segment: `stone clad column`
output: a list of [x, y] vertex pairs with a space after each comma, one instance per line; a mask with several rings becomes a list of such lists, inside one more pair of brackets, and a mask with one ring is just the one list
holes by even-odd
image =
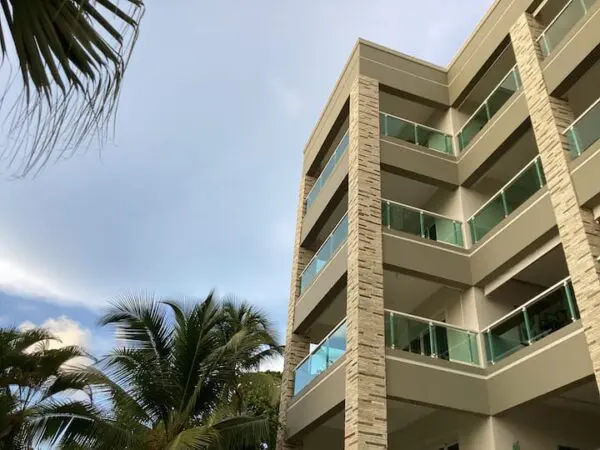
[[302, 221], [305, 211], [305, 203], [307, 196], [315, 181], [313, 177], [304, 174], [300, 184], [295, 235], [291, 280], [286, 337], [286, 342], [284, 354], [284, 366], [282, 375], [279, 417], [280, 426], [278, 430], [277, 443], [277, 450], [300, 450], [302, 447], [300, 443], [286, 441], [287, 411], [292, 400], [294, 388], [294, 369], [301, 360], [308, 354], [310, 342], [307, 337], [293, 333], [296, 302], [300, 296], [300, 275], [313, 256], [313, 252], [301, 247], [300, 243], [302, 227]]
[[542, 28], [531, 15], [524, 13], [512, 27], [510, 33], [530, 113], [533, 130], [535, 135], [560, 235], [583, 324], [597, 383], [600, 381], [600, 265], [597, 260], [600, 255], [600, 225], [594, 221], [592, 212], [579, 206], [578, 201], [568, 168], [568, 142], [562, 133], [573, 121], [573, 115], [567, 103], [548, 94], [541, 66], [541, 52], [535, 40], [540, 34]]
[[345, 450], [387, 449], [387, 426], [383, 287], [381, 189], [379, 138], [379, 86], [376, 80], [360, 75], [353, 85], [350, 96], [349, 145], [348, 240], [347, 328], [346, 361], [345, 432]]

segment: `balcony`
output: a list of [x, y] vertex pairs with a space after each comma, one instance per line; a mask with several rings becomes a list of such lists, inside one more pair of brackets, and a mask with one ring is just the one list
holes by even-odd
[[600, 138], [600, 129], [598, 126], [600, 123], [600, 97], [564, 131], [569, 143], [569, 147], [572, 159], [574, 159], [578, 157]]
[[430, 212], [388, 200], [382, 200], [382, 218], [383, 226], [394, 230], [411, 234], [424, 238], [457, 246], [464, 247], [464, 241], [461, 222]]
[[516, 91], [521, 88], [521, 82], [519, 73], [517, 67], [514, 66], [483, 102], [481, 105], [462, 127], [457, 136], [458, 140], [459, 148], [461, 152], [470, 144], [473, 139], [502, 107]]
[[569, 0], [566, 4], [539, 36], [537, 40], [544, 58], [546, 58], [558, 45], [581, 18], [586, 15], [591, 6], [597, 0]]
[[468, 221], [470, 231], [473, 243], [475, 243], [482, 239], [485, 235], [514, 211], [544, 186], [546, 182], [542, 167], [538, 156], [528, 164], [514, 177], [494, 196], [475, 212]]
[[300, 392], [315, 378], [320, 374], [328, 369], [332, 365], [345, 353], [346, 347], [346, 318], [341, 323], [322, 340], [309, 354], [304, 360], [300, 362], [294, 371], [294, 396]]
[[404, 119], [382, 112], [380, 112], [380, 132], [382, 136], [388, 136], [431, 149], [449, 155], [454, 155], [453, 138], [439, 130]]
[[566, 278], [527, 302], [522, 306], [495, 322], [483, 331], [485, 342], [487, 359], [488, 363], [493, 364], [559, 330], [579, 319], [579, 313], [570, 279]]
[[475, 366], [480, 366], [479, 350], [477, 332], [440, 322], [419, 317], [404, 313], [386, 310], [385, 315], [385, 336], [386, 346], [390, 348], [418, 354], [448, 361], [457, 362]]
[[316, 253], [306, 267], [300, 276], [300, 293], [302, 294], [312, 283], [316, 277], [323, 269], [327, 265], [341, 245], [347, 239], [348, 227], [347, 215], [345, 215], [336, 226]]
[[345, 134], [336, 148], [317, 179], [314, 185], [308, 194], [305, 203], [305, 211], [309, 209], [317, 197], [322, 188], [325, 184], [336, 166], [348, 148], [349, 138], [348, 132]]

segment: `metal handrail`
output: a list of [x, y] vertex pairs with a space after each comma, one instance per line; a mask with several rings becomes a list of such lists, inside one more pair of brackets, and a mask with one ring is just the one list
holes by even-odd
[[560, 288], [562, 286], [566, 286], [570, 279], [570, 275], [550, 287], [526, 302], [522, 305], [494, 322], [490, 325], [482, 330], [481, 333], [485, 333], [488, 332], [497, 325], [514, 316], [520, 313], [528, 307]]
[[332, 330], [316, 345], [312, 351], [308, 351], [310, 352], [295, 366], [293, 370], [294, 372], [320, 348], [326, 340], [330, 338], [346, 321], [346, 317], [343, 318]]
[[388, 309], [384, 309], [384, 311], [392, 314], [401, 316], [409, 318], [416, 321], [433, 325], [437, 325], [443, 327], [455, 329], [459, 331], [462, 331], [477, 335], [479, 332], [468, 328], [462, 327], [447, 323], [431, 319], [425, 318], [407, 313], [395, 311]]
[[426, 128], [433, 131], [437, 132], [448, 137], [453, 137], [452, 135], [441, 130], [422, 124], [412, 121], [412, 120], [390, 114], [380, 110], [380, 114], [398, 119], [412, 124], [419, 127]]
[[323, 248], [328, 241], [329, 239], [335, 232], [344, 219], [347, 217], [347, 213], [345, 213], [338, 223], [335, 226], [331, 232], [324, 241], [323, 243], [315, 253], [311, 259], [309, 261], [303, 270], [300, 275], [300, 279], [302, 276], [307, 269]]
[[421, 212], [434, 217], [438, 217], [444, 219], [454, 222], [460, 223], [462, 221], [455, 219], [453, 219], [449, 217], [436, 213], [419, 208], [408, 205], [398, 202], [386, 199], [382, 199], [382, 202], [387, 202], [393, 204], [412, 210], [416, 212]]
[[[515, 64], [495, 87], [491, 91], [488, 95], [479, 105], [476, 109], [474, 113], [468, 118], [460, 129], [457, 133], [457, 136], [460, 135], [466, 126], [471, 120], [479, 111], [482, 106], [486, 103], [508, 77], [516, 70], [518, 70], [517, 64]], [[516, 91], [520, 89], [520, 83], [517, 83], [517, 87]]]
[[534, 165], [536, 161], [540, 159], [540, 156], [538, 155], [531, 161], [526, 165], [515, 175], [506, 183], [489, 199], [481, 206], [467, 219], [467, 223], [470, 221], [480, 212], [493, 201], [496, 199], [498, 194], [500, 194], [521, 175], [528, 169], [533, 165]]
[[600, 98], [599, 98], [591, 104], [589, 107], [574, 120], [562, 133], [564, 135], [570, 130], [588, 113], [596, 106], [600, 103]]
[[[326, 164], [324, 164], [323, 168], [325, 168], [336, 154], [336, 153], [344, 139], [349, 132], [349, 130], [347, 130], [344, 134], [340, 140], [340, 141], [333, 152], [330, 158], [328, 159]], [[316, 187], [323, 174], [323, 172], [322, 171], [318, 178], [316, 179], [314, 184], [308, 193], [306, 197], [306, 198], [310, 197], [311, 194]], [[337, 166], [337, 161], [336, 164]]]

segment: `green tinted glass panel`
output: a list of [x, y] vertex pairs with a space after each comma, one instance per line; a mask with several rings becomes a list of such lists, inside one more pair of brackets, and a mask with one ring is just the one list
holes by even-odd
[[600, 101], [572, 126], [567, 133], [572, 157], [574, 158], [580, 155], [600, 138]]
[[308, 286], [312, 283], [316, 276], [327, 264], [340, 246], [347, 238], [348, 227], [347, 216], [344, 217], [328, 237], [309, 264], [305, 269], [300, 278], [300, 289], [301, 293], [305, 291]]
[[428, 324], [423, 322], [418, 321], [396, 314], [386, 313], [387, 317], [387, 329], [386, 336], [388, 340], [388, 346], [408, 352], [430, 356], [432, 355], [430, 330]]
[[349, 139], [348, 132], [342, 138], [329, 160], [326, 164], [307, 197], [306, 202], [306, 209], [308, 209], [314, 202], [318, 195], [339, 161], [347, 150]]
[[405, 232], [416, 235], [421, 236], [421, 225], [420, 212], [415, 210], [406, 208], [396, 204], [390, 204], [389, 209], [389, 227], [395, 230]]
[[477, 133], [482, 129], [489, 120], [487, 112], [487, 108], [484, 103], [470, 119], [461, 130], [458, 135], [459, 145], [461, 151], [465, 149], [469, 144]]
[[474, 216], [469, 220], [469, 224], [471, 231], [473, 242], [477, 242], [483, 238], [488, 232], [506, 217], [502, 196], [498, 195]]
[[499, 324], [487, 332], [485, 338], [488, 361], [492, 362], [496, 362], [529, 345], [524, 316], [520, 311], [514, 316]]
[[544, 182], [541, 175], [541, 166], [533, 164], [524, 171], [509, 185], [505, 188], [504, 192], [508, 214], [509, 214], [516, 209], [534, 194], [543, 186]]
[[570, 313], [567, 299], [565, 289], [561, 288], [553, 292], [527, 308], [527, 312], [529, 320], [531, 332], [531, 342], [536, 341], [568, 325], [573, 321]]
[[392, 137], [416, 144], [415, 124], [414, 124], [395, 117], [389, 116], [385, 116], [386, 123], [384, 129], [383, 133], [388, 136]]
[[300, 364], [294, 372], [294, 395], [298, 394], [307, 385], [316, 377], [320, 374], [325, 371], [344, 354], [346, 347], [346, 324], [344, 321], [336, 330], [315, 349], [312, 352], [309, 357]]
[[423, 215], [423, 233], [426, 238], [437, 241], [460, 246], [464, 245], [460, 224], [450, 219], [424, 214]]
[[518, 88], [517, 80], [515, 71], [511, 71], [508, 75], [495, 90], [491, 95], [487, 101], [488, 107], [488, 111], [490, 118], [496, 114], [508, 100]]
[[477, 341], [477, 336], [475, 333], [438, 325], [434, 325], [437, 358], [474, 365], [479, 365], [479, 357]]
[[417, 125], [417, 144], [447, 154], [453, 154], [452, 142], [450, 137], [445, 134], [438, 131], [423, 127]]
[[464, 246], [464, 241], [461, 224], [456, 221], [442, 217], [432, 215], [426, 212], [406, 207], [402, 205], [384, 201], [382, 205], [382, 219], [383, 225], [395, 230], [412, 234], [436, 241], [448, 243], [453, 245]]
[[578, 21], [585, 15], [586, 9], [582, 0], [573, 0], [557, 17], [553, 23], [546, 29], [543, 35], [540, 39], [540, 45], [543, 55], [546, 56], [559, 44]]

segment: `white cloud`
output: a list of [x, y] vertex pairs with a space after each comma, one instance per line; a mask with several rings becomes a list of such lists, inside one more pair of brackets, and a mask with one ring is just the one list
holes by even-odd
[[[45, 328], [57, 338], [57, 340], [53, 340], [48, 343], [49, 349], [56, 349], [61, 347], [74, 345], [82, 347], [84, 349], [89, 349], [92, 343], [92, 333], [88, 328], [84, 328], [80, 323], [73, 320], [64, 315], [57, 318], [49, 318], [39, 326]], [[19, 329], [24, 330], [29, 330], [38, 326], [30, 321], [25, 321], [19, 325]], [[84, 364], [92, 362], [87, 358], [77, 358], [69, 363], [72, 364]]]
[[64, 292], [63, 292], [50, 281], [36, 275], [6, 260], [0, 260], [0, 289], [12, 294], [22, 296], [41, 297], [66, 300], [70, 297]]
[[281, 356], [276, 356], [260, 364], [260, 371], [277, 371], [282, 372], [283, 370], [283, 357]]
[[300, 93], [278, 78], [271, 79], [270, 85], [273, 90], [276, 97], [282, 108], [286, 114], [292, 117], [297, 116], [302, 110], [304, 106], [304, 101]]

